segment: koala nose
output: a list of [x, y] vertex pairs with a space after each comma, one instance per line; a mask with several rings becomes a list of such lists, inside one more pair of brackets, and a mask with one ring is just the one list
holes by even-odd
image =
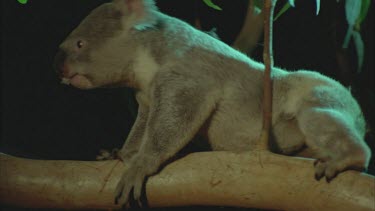
[[56, 55], [54, 59], [54, 63], [53, 64], [55, 65], [53, 65], [56, 72], [60, 77], [63, 77], [64, 71], [64, 64], [67, 57], [67, 53], [65, 51], [61, 50], [59, 50]]

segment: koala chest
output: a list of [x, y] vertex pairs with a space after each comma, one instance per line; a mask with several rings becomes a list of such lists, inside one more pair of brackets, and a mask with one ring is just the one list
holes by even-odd
[[160, 66], [151, 55], [150, 51], [144, 48], [139, 48], [137, 51], [135, 59], [133, 68], [135, 84], [136, 84], [136, 88], [143, 91], [144, 92], [148, 92], [150, 88], [151, 83], [155, 76], [155, 75], [160, 68]]

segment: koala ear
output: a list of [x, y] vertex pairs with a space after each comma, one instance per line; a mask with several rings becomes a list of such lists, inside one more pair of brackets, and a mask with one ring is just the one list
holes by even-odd
[[134, 19], [133, 26], [135, 29], [142, 30], [151, 27], [155, 24], [156, 21], [154, 16], [154, 12], [157, 11], [157, 7], [155, 6], [155, 2], [152, 0], [113, 0], [113, 2], [117, 8], [119, 8], [123, 15], [128, 17], [132, 19]]
[[153, 0], [113, 0], [113, 3], [118, 7], [124, 12], [129, 13], [127, 14], [132, 13], [141, 14], [150, 10], [156, 10], [155, 3]]

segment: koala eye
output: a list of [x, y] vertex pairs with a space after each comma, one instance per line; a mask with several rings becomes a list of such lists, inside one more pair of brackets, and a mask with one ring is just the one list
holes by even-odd
[[82, 48], [84, 46], [84, 42], [81, 40], [79, 40], [79, 42], [78, 40], [76, 44], [78, 48]]

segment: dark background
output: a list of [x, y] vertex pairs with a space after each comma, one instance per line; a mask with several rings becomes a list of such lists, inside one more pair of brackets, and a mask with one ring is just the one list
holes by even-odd
[[[55, 159], [94, 160], [99, 150], [121, 147], [134, 121], [134, 113], [128, 106], [134, 103], [132, 93], [128, 88], [102, 89], [83, 91], [67, 86], [61, 85], [52, 67], [53, 58], [59, 44], [68, 34], [93, 8], [106, 1], [102, 0], [66, 0], [30, 1], [25, 5], [21, 5], [15, 0], [2, 1], [1, 18], [1, 66], [2, 106], [0, 151], [17, 156], [41, 159]], [[370, 10], [368, 17], [362, 25], [361, 31], [366, 47], [364, 68], [360, 74], [355, 73], [356, 59], [355, 50], [352, 43], [344, 54], [347, 70], [338, 65], [338, 48], [342, 43], [347, 28], [344, 14], [343, 1], [322, 1], [320, 16], [315, 16], [315, 1], [296, 1], [296, 8], [290, 10], [274, 23], [274, 53], [275, 65], [291, 70], [304, 69], [312, 69], [327, 75], [351, 87], [353, 93], [358, 100], [365, 114], [370, 131], [366, 136], [366, 141], [374, 150], [374, 133], [370, 130], [375, 127], [374, 118], [375, 99], [374, 92], [374, 4]], [[248, 1], [241, 0], [233, 1], [218, 0], [214, 2], [222, 7], [224, 11], [216, 11], [206, 6], [199, 0], [159, 0], [158, 5], [161, 11], [192, 23], [196, 17], [200, 18], [203, 30], [210, 30], [215, 27], [221, 40], [229, 44], [233, 42], [242, 25]], [[257, 60], [262, 60], [262, 40], [251, 56]], [[374, 174], [374, 163], [372, 159], [369, 172]], [[279, 9], [285, 2], [280, 0], [278, 5]]]

